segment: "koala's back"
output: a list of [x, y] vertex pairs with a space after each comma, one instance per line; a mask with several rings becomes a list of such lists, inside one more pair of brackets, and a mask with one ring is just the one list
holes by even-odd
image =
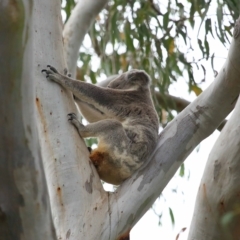
[[119, 137], [120, 133], [117, 131], [113, 131], [109, 139], [98, 137], [98, 148], [93, 151], [90, 155], [90, 158], [97, 169], [100, 177], [103, 181], [117, 185], [121, 183], [130, 176], [146, 161], [153, 151], [156, 145], [158, 134], [159, 123], [157, 114], [154, 108], [150, 95], [145, 96], [145, 102], [143, 101], [144, 95], [137, 98], [135, 92], [131, 100], [130, 92], [127, 97], [114, 106], [112, 106], [112, 111], [111, 118], [120, 122], [127, 137]]

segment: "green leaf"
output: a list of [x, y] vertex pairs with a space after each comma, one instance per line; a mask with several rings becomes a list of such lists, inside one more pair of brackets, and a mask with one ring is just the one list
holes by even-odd
[[205, 51], [203, 45], [202, 46], [202, 42], [199, 38], [198, 40], [198, 44], [203, 55], [204, 56]]
[[213, 53], [211, 57], [211, 66], [213, 70], [215, 70], [214, 67], [214, 61], [215, 53]]
[[224, 29], [227, 33], [228, 31], [229, 36], [233, 37], [232, 36], [232, 26], [230, 25], [228, 26], [224, 26]]
[[164, 15], [163, 18], [163, 29], [167, 29], [169, 22], [169, 13], [171, 13], [167, 11]]
[[85, 141], [87, 146], [90, 147], [94, 144], [97, 144], [98, 142], [96, 138], [88, 138], [86, 139], [85, 137], [84, 141]]
[[66, 15], [66, 19], [65, 21], [66, 23], [69, 18], [71, 14], [72, 9], [74, 8], [76, 4], [74, 0], [67, 0], [66, 3], [65, 7], [61, 8], [64, 10], [65, 10]]
[[[186, 31], [185, 33], [182, 29], [179, 29], [178, 32], [182, 37], [186, 45], [187, 43], [186, 39], [187, 37]], [[184, 28], [186, 28], [185, 25]]]
[[204, 44], [205, 48], [206, 60], [208, 60], [210, 52], [209, 51], [209, 44], [207, 38], [207, 36], [205, 36], [205, 39]]
[[111, 17], [111, 32], [110, 30], [111, 37], [111, 41], [114, 47], [114, 45], [116, 40], [119, 40], [120, 38], [118, 27], [118, 21], [117, 21], [119, 17], [119, 12], [117, 11], [115, 11]]
[[220, 34], [221, 35], [218, 35], [220, 39], [222, 42], [223, 43], [225, 43], [224, 35], [222, 25], [223, 25], [222, 21], [223, 23], [223, 9], [221, 4], [218, 4], [217, 11], [217, 18], [218, 26], [218, 30]]
[[180, 177], [184, 177], [185, 172], [185, 168], [184, 164], [185, 163], [181, 164], [179, 173]]
[[173, 212], [171, 208], [169, 206], [169, 212], [171, 220], [173, 227], [175, 225], [175, 221]]
[[124, 30], [126, 39], [126, 42], [127, 50], [132, 51], [134, 51], [134, 47], [132, 38], [131, 37], [131, 29], [129, 21], [126, 21]]
[[90, 71], [90, 75], [91, 81], [93, 84], [96, 84], [97, 80], [96, 82], [96, 76], [95, 71], [94, 73], [91, 69]]
[[208, 18], [205, 22], [205, 27], [206, 35], [210, 32], [213, 38], [214, 38], [214, 36], [212, 30], [212, 23], [210, 18]]
[[195, 96], [199, 96], [202, 92], [202, 89], [196, 85], [192, 85], [190, 89], [192, 91], [197, 95]]
[[196, 11], [195, 6], [195, 1], [192, 1], [194, 2], [190, 2], [192, 3], [190, 9], [190, 16], [189, 21], [192, 27], [193, 28], [195, 24], [194, 15]]

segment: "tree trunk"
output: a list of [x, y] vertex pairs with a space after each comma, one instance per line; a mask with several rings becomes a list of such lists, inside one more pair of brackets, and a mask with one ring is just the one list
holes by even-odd
[[34, 19], [34, 60], [34, 64], [36, 87], [36, 109], [37, 113], [39, 137], [45, 172], [47, 180], [54, 223], [58, 239], [86, 239], [85, 235], [92, 239], [98, 239], [98, 234], [92, 226], [96, 226], [96, 231], [98, 228], [97, 218], [103, 218], [105, 212], [106, 204], [102, 208], [97, 206], [99, 200], [103, 200], [105, 195], [100, 181], [95, 177], [97, 174], [95, 169], [88, 158], [88, 151], [84, 143], [73, 126], [67, 122], [67, 114], [70, 112], [77, 112], [74, 104], [72, 94], [59, 86], [47, 80], [43, 74], [41, 74], [41, 69], [46, 68], [47, 64], [53, 65], [60, 69], [64, 70], [64, 64], [62, 34], [62, 22], [60, 10], [60, 1], [43, 1], [35, 0], [32, 14]]
[[39, 140], [38, 124], [36, 110], [36, 101], [35, 61], [33, 51], [34, 46], [33, 29], [33, 17], [31, 14], [32, 9], [28, 1], [20, 2], [21, 1], [14, 2], [5, 0], [0, 2], [0, 74], [1, 78], [0, 83], [0, 110], [1, 114], [0, 123], [0, 227], [0, 239], [9, 240], [16, 240], [24, 239], [29, 240], [56, 239], [55, 231], [53, 225], [47, 187], [42, 161], [43, 157]]
[[[239, 119], [240, 115], [240, 102], [239, 99], [233, 114], [221, 133], [219, 138], [215, 144], [209, 156], [201, 182], [196, 200], [195, 208], [188, 240], [198, 239], [213, 240], [211, 239], [224, 240], [238, 240], [240, 235], [240, 216], [239, 212], [240, 206], [240, 130], [240, 123]], [[234, 34], [235, 39], [239, 42], [240, 21], [238, 20]], [[231, 63], [235, 69], [239, 69], [240, 61], [233, 57]]]

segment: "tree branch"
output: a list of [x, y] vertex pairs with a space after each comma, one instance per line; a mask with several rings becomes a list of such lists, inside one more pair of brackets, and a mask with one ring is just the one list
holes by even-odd
[[85, 35], [87, 32], [91, 24], [97, 15], [103, 8], [108, 1], [106, 0], [97, 0], [99, 1], [91, 0], [86, 1], [82, 0], [79, 0], [77, 4], [73, 10], [69, 19], [64, 28], [63, 32], [64, 46], [64, 50], [66, 62], [69, 71], [74, 78], [76, 74], [76, 66], [79, 55], [79, 49], [81, 45]]
[[32, 49], [34, 40], [33, 36], [33, 32], [37, 31], [33, 23], [32, 6], [27, 0], [13, 2], [9, 1], [2, 1], [0, 4], [0, 54], [1, 58], [0, 71], [1, 80], [0, 85], [0, 110], [1, 114], [0, 123], [0, 223], [0, 239], [33, 239], [37, 240], [46, 239], [50, 240], [57, 239], [52, 218], [48, 191], [42, 161], [41, 148], [38, 137], [35, 102], [36, 98], [35, 91], [35, 73], [33, 63], [34, 55]]
[[[191, 102], [188, 101], [182, 98], [177, 97], [169, 94], [164, 94], [164, 95], [160, 93], [155, 91], [155, 94], [158, 101], [160, 105], [161, 106], [166, 110], [170, 109], [175, 110], [178, 112], [180, 112], [186, 108]], [[217, 130], [221, 131], [227, 122], [228, 121], [224, 119], [221, 123], [217, 128]]]

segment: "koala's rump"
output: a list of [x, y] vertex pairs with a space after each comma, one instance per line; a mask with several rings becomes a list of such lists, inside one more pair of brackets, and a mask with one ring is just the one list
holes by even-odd
[[130, 168], [129, 170], [129, 165], [123, 164], [127, 161], [126, 160], [124, 155], [117, 156], [113, 155], [113, 156], [110, 155], [108, 150], [104, 148], [105, 149], [103, 149], [99, 147], [98, 148], [92, 151], [90, 155], [90, 158], [94, 165], [95, 166], [100, 178], [101, 179], [106, 182], [111, 184], [118, 185], [120, 184], [126, 179], [132, 175], [132, 172]]

